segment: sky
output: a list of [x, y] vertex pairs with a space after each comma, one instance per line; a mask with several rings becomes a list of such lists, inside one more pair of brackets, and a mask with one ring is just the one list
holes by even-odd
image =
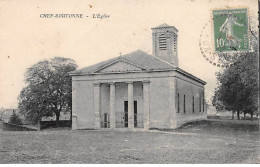
[[[43, 1], [37, 0], [0, 0], [0, 107], [9, 108], [17, 108], [19, 93], [25, 85], [24, 81], [26, 69], [41, 60], [48, 59], [58, 56], [70, 58], [74, 59], [80, 68], [82, 68], [118, 56], [120, 52], [124, 54], [140, 49], [152, 55], [152, 33], [151, 28], [164, 23], [174, 26], [178, 29], [178, 49], [179, 67], [207, 82], [205, 89], [206, 100], [210, 102], [216, 86], [216, 80], [215, 73], [222, 69], [214, 66], [205, 60], [200, 52], [199, 45], [200, 34], [205, 24], [211, 20], [211, 11], [215, 9], [242, 8], [248, 8], [249, 14], [253, 19], [250, 21], [257, 25], [257, 0], [147, 0], [94, 0], [96, 1], [76, 0], [69, 1], [63, 0], [47, 0]], [[41, 14], [83, 14], [83, 18], [40, 18]], [[98, 19], [92, 18], [94, 14], [105, 14], [110, 16], [106, 19]], [[212, 28], [208, 25], [208, 32]]]

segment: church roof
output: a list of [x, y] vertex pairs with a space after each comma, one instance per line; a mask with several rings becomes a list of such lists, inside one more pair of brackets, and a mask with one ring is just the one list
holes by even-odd
[[159, 58], [146, 53], [144, 51], [138, 50], [133, 52], [120, 56], [101, 62], [97, 64], [93, 65], [71, 72], [70, 75], [86, 75], [97, 74], [99, 70], [100, 70], [118, 61], [123, 61], [133, 65], [140, 68], [145, 72], [145, 71], [149, 72], [156, 71], [160, 71], [175, 70], [179, 72], [204, 84], [206, 83], [206, 82], [194, 76], [175, 66]]
[[150, 71], [156, 70], [171, 69], [175, 68], [175, 66], [167, 62], [149, 54], [145, 53], [144, 51], [138, 50], [133, 52], [107, 60], [91, 66], [72, 72], [72, 74], [79, 74], [83, 73], [85, 74], [89, 74], [93, 73], [99, 69], [100, 69], [118, 60], [123, 60], [127, 62], [131, 63], [142, 68], [143, 70]]

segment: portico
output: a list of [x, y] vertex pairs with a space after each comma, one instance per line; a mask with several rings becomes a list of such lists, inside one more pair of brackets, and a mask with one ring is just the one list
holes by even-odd
[[[118, 128], [126, 128], [130, 129], [139, 128], [149, 129], [149, 86], [150, 80], [143, 80], [143, 81], [109, 82], [96, 82], [93, 84], [94, 90], [94, 99], [95, 121], [95, 128], [109, 128], [113, 129]], [[141, 89], [142, 93], [139, 92]], [[127, 90], [124, 89], [127, 88]], [[109, 104], [109, 106], [106, 105]]]

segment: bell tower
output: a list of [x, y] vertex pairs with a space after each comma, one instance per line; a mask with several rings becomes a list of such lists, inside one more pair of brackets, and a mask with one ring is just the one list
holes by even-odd
[[174, 26], [170, 26], [166, 24], [163, 24], [157, 27], [151, 28], [152, 29], [153, 47], [152, 55], [164, 60], [178, 67], [178, 63], [177, 46], [177, 40], [178, 36], [177, 35], [178, 31]]

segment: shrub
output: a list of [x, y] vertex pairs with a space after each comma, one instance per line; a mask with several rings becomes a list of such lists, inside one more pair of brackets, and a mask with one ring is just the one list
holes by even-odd
[[16, 113], [14, 111], [13, 113], [9, 119], [9, 121], [8, 122], [12, 124], [14, 124], [21, 125], [22, 124], [22, 120], [20, 119], [18, 115], [14, 114]]

